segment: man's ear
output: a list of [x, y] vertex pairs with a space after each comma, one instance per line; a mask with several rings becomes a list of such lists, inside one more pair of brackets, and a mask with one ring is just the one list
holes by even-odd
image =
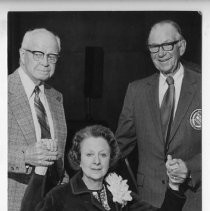
[[179, 52], [180, 50], [180, 56], [181, 56], [185, 53], [186, 47], [186, 39], [185, 41], [184, 39], [180, 41]]
[[23, 65], [25, 62], [25, 58], [24, 60], [25, 54], [25, 50], [20, 48], [19, 51], [20, 57], [20, 61]]

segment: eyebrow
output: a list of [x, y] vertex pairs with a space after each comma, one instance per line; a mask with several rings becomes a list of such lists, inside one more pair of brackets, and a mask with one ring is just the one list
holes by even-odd
[[[99, 153], [104, 152], [110, 152], [108, 150], [102, 149], [104, 150], [100, 150]], [[84, 151], [87, 152], [96, 152], [92, 150], [86, 150], [88, 151]]]
[[[46, 52], [44, 52], [40, 50], [29, 50], [33, 52], [38, 52], [46, 54], [45, 53]], [[50, 54], [59, 55], [58, 51], [57, 53], [53, 52], [54, 53], [46, 53], [48, 54]]]

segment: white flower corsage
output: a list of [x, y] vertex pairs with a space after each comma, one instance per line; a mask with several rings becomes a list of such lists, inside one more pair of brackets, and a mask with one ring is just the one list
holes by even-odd
[[108, 185], [107, 187], [112, 194], [113, 196], [113, 201], [116, 202], [117, 202], [122, 205], [123, 208], [127, 203], [127, 201], [131, 201], [132, 199], [131, 194], [130, 196], [131, 191], [128, 190], [129, 186], [127, 184], [127, 180], [123, 180], [121, 176], [116, 174], [117, 173], [111, 173], [106, 177], [105, 181], [109, 184]]

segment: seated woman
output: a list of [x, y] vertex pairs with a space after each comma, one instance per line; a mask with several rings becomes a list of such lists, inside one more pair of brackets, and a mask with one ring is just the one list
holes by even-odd
[[[94, 125], [85, 128], [76, 133], [73, 139], [73, 143], [68, 155], [71, 167], [79, 171], [71, 178], [69, 183], [57, 186], [48, 193], [45, 198], [41, 200], [41, 195], [40, 198], [40, 203], [35, 207], [30, 207], [30, 211], [34, 210], [39, 211], [100, 211], [100, 210], [104, 211], [108, 210], [112, 211], [123, 210], [153, 211], [160, 210], [180, 211], [186, 198], [180, 194], [180, 193], [169, 188], [166, 193], [166, 196], [162, 208], [158, 209], [151, 206], [144, 202], [139, 201], [137, 194], [129, 192], [127, 182], [114, 173], [108, 173], [110, 167], [116, 164], [116, 163], [119, 158], [119, 150], [117, 142], [111, 130], [105, 127], [98, 125]], [[40, 175], [34, 175], [33, 179], [30, 183], [24, 197], [28, 200], [23, 200], [22, 205], [22, 211], [29, 211], [29, 208], [26, 208], [25, 203], [29, 203], [30, 200], [37, 199], [36, 186], [42, 182], [42, 179]]]

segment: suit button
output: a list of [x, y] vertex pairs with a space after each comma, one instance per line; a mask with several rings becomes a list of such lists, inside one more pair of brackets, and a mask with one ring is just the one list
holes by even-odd
[[165, 184], [165, 180], [162, 180], [162, 184]]
[[14, 167], [9, 168], [13, 171], [14, 171]]

